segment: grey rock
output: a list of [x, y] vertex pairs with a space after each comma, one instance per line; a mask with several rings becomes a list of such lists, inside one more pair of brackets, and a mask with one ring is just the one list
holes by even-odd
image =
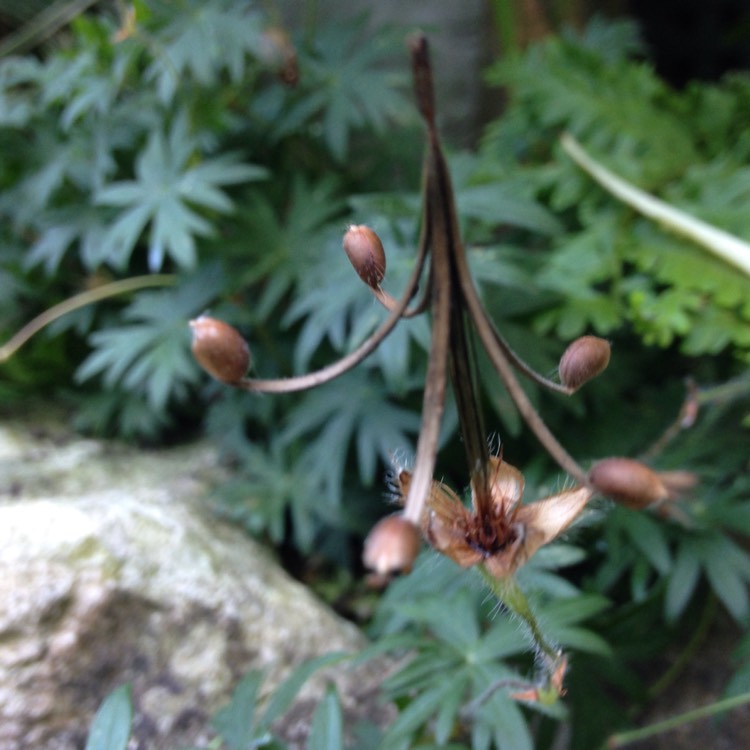
[[[265, 549], [242, 533], [215, 518], [207, 508], [207, 494], [222, 472], [213, 449], [205, 443], [158, 451], [139, 451], [127, 446], [78, 438], [54, 422], [43, 425], [6, 420], [0, 428], [0, 750], [82, 748], [95, 709], [110, 690], [124, 682], [132, 682], [136, 715], [133, 748], [173, 748], [210, 739], [209, 718], [226, 701], [238, 679], [249, 669], [263, 669], [266, 694], [302, 660], [331, 651], [356, 651], [365, 643], [360, 631], [331, 612], [304, 587], [290, 578]], [[388, 710], [377, 702], [378, 670], [368, 666], [366, 672], [330, 671], [350, 715], [387, 716]], [[303, 742], [309, 716], [322, 684], [320, 678], [305, 689], [285, 729], [287, 738]]]

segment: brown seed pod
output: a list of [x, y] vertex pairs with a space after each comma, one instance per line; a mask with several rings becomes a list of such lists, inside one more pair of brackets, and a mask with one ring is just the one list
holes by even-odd
[[377, 289], [384, 278], [386, 266], [385, 252], [381, 240], [373, 230], [363, 225], [351, 225], [345, 234], [343, 240], [343, 247], [356, 272], [365, 283], [372, 288]]
[[259, 48], [259, 56], [263, 61], [277, 69], [281, 81], [286, 85], [291, 87], [296, 86], [299, 81], [299, 69], [296, 49], [286, 31], [282, 27], [274, 26], [266, 29], [261, 36]]
[[380, 576], [384, 576], [402, 572], [409, 572], [419, 552], [421, 542], [419, 531], [416, 526], [403, 517], [402, 513], [395, 513], [382, 519], [372, 528], [365, 541], [363, 556], [363, 561], [366, 567]]
[[669, 497], [668, 489], [657, 473], [645, 465], [635, 460], [627, 458], [614, 457], [599, 461], [589, 470], [588, 480], [597, 491], [630, 509], [639, 510]]
[[192, 353], [203, 369], [216, 379], [224, 383], [233, 384], [242, 379], [247, 372], [250, 362], [250, 353], [248, 345], [236, 329], [224, 322], [207, 316], [202, 316], [189, 322], [192, 332]]
[[574, 340], [568, 347], [561, 357], [559, 365], [559, 375], [562, 384], [572, 390], [576, 390], [584, 384], [604, 371], [609, 363], [611, 350], [609, 342], [596, 336], [587, 335]]

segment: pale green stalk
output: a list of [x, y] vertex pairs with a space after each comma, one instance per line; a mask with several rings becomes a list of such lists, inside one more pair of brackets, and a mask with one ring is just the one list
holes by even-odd
[[561, 136], [561, 144], [568, 155], [601, 186], [611, 194], [645, 216], [654, 220], [669, 230], [694, 242], [728, 263], [742, 270], [746, 275], [750, 276], [750, 245], [737, 237], [690, 215], [632, 185], [597, 162], [583, 149], [581, 145], [572, 135], [566, 133]]
[[560, 649], [546, 638], [542, 632], [528, 599], [513, 576], [499, 579], [494, 577], [480, 563], [477, 567], [485, 582], [499, 602], [523, 621], [536, 648], [543, 659], [547, 669], [551, 674], [559, 663], [561, 655]]
[[152, 274], [120, 280], [102, 285], [75, 295], [57, 304], [43, 312], [20, 329], [10, 340], [0, 347], [0, 364], [6, 361], [30, 338], [55, 320], [68, 313], [92, 303], [118, 295], [152, 287], [159, 287], [175, 284], [176, 276], [168, 274]]
[[746, 692], [742, 694], [718, 701], [712, 704], [691, 710], [645, 727], [612, 735], [607, 739], [606, 748], [619, 748], [646, 738], [672, 730], [690, 722], [713, 716], [740, 706], [750, 703], [750, 693]]

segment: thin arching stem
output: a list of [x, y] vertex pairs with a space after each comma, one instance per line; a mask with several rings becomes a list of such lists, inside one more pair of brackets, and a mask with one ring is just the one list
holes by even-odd
[[416, 290], [424, 265], [428, 248], [423, 236], [420, 242], [415, 266], [402, 296], [386, 320], [356, 349], [330, 365], [313, 372], [288, 378], [266, 379], [244, 378], [233, 385], [240, 389], [253, 392], [278, 393], [287, 393], [305, 390], [331, 381], [354, 367], [372, 353], [393, 329], [401, 318]]
[[515, 375], [512, 365], [501, 348], [497, 344], [488, 320], [485, 316], [477, 294], [465, 265], [465, 259], [462, 259], [464, 266], [461, 273], [462, 289], [466, 303], [478, 334], [493, 365], [498, 372], [507, 390], [527, 425], [534, 433], [547, 451], [561, 468], [582, 484], [588, 484], [586, 472], [565, 449], [549, 429], [529, 399]]
[[[402, 313], [401, 317], [406, 318], [411, 318], [423, 313], [429, 308], [431, 297], [431, 290], [428, 285], [418, 303], [413, 307], [409, 307]], [[378, 287], [371, 290], [376, 299], [389, 311], [393, 311], [400, 302], [381, 287]]]
[[548, 452], [560, 467], [582, 484], [588, 484], [586, 473], [569, 453], [565, 449], [549, 429], [529, 399], [519, 382], [514, 372], [513, 366], [504, 349], [499, 343], [494, 327], [485, 312], [473, 283], [464, 252], [459, 252], [454, 255], [455, 269], [463, 298], [481, 341], [493, 365], [498, 372], [505, 386], [524, 420]]
[[24, 344], [33, 336], [48, 325], [64, 315], [93, 303], [116, 296], [149, 288], [173, 285], [178, 277], [170, 274], [153, 274], [151, 275], [133, 277], [104, 284], [85, 291], [68, 298], [46, 310], [25, 325], [9, 340], [0, 347], [0, 363], [5, 362]]
[[[485, 313], [471, 277], [463, 248], [460, 241], [450, 178], [446, 163], [439, 145], [434, 120], [434, 101], [432, 97], [432, 80], [427, 51], [426, 41], [421, 37], [412, 42], [412, 63], [418, 107], [427, 125], [430, 139], [430, 158], [434, 175], [434, 189], [438, 192], [435, 200], [438, 204], [436, 214], [444, 217], [445, 226], [438, 229], [450, 238], [452, 244], [450, 256], [451, 275], [455, 275], [462, 296], [483, 345], [521, 415], [545, 448], [561, 467], [582, 484], [587, 484], [586, 474], [572, 456], [568, 453], [551, 432], [527, 397], [516, 377], [511, 363], [491, 323]], [[440, 254], [433, 249], [433, 284], [436, 277], [435, 264]], [[469, 437], [476, 432], [471, 426], [467, 426]], [[477, 451], [476, 457], [483, 454]], [[428, 192], [432, 183], [428, 183]]]
[[576, 390], [545, 377], [540, 374], [529, 365], [513, 350], [508, 342], [500, 333], [482, 306], [483, 316], [491, 328], [497, 346], [501, 349], [505, 356], [519, 372], [534, 382], [552, 391], [568, 395], [572, 395]]
[[449, 362], [451, 379], [471, 481], [478, 504], [477, 513], [488, 513], [489, 509], [481, 506], [490, 499], [487, 471], [489, 464], [489, 453], [485, 437], [484, 421], [478, 395], [475, 367], [475, 357], [468, 338], [467, 321], [463, 309], [460, 286], [454, 259], [465, 254], [460, 235], [452, 183], [434, 124], [430, 125], [430, 157], [433, 163], [434, 180], [429, 189], [434, 195], [433, 202], [436, 208], [430, 222], [434, 225], [433, 268], [438, 256], [445, 256], [449, 282], [450, 296], [444, 303], [450, 306], [450, 353]]

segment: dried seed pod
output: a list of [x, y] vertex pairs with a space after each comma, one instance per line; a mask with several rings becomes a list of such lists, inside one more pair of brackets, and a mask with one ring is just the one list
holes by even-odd
[[385, 252], [381, 240], [373, 230], [363, 225], [351, 225], [345, 234], [343, 240], [343, 247], [356, 272], [365, 283], [372, 288], [377, 289], [384, 278], [386, 266]]
[[669, 497], [669, 491], [658, 474], [647, 466], [633, 459], [614, 457], [599, 461], [591, 469], [588, 476], [590, 483], [597, 491], [630, 509], [639, 510]]
[[236, 329], [224, 322], [207, 316], [202, 316], [189, 322], [192, 332], [192, 353], [199, 364], [214, 378], [224, 383], [233, 384], [242, 379], [247, 372], [250, 362], [250, 354], [248, 345]]
[[658, 473], [660, 479], [669, 493], [670, 499], [677, 499], [691, 490], [698, 484], [700, 480], [698, 475], [693, 472], [686, 470], [673, 470], [671, 471], [663, 471]]
[[277, 69], [282, 82], [286, 85], [291, 87], [296, 86], [299, 80], [299, 69], [296, 49], [286, 31], [282, 27], [274, 26], [266, 29], [261, 35], [259, 49], [259, 56], [263, 61]]
[[571, 343], [561, 357], [559, 365], [559, 375], [562, 384], [572, 390], [576, 390], [584, 384], [604, 371], [609, 363], [611, 350], [609, 342], [596, 336], [586, 335], [575, 340]]
[[380, 576], [409, 571], [414, 563], [420, 548], [420, 534], [416, 526], [403, 517], [402, 513], [395, 513], [382, 519], [372, 528], [365, 541], [363, 559], [365, 566]]

